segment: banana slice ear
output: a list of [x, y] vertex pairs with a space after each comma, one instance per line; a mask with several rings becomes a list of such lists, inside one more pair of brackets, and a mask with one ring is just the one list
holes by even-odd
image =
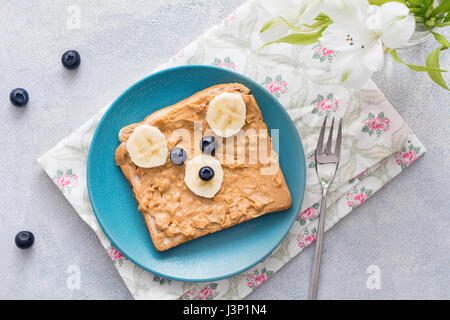
[[142, 168], [150, 168], [160, 166], [166, 163], [168, 155], [168, 148], [166, 139], [163, 133], [157, 128], [146, 124], [135, 128], [126, 143], [126, 147], [129, 155], [133, 163]]
[[[220, 189], [222, 185], [224, 175], [222, 167], [220, 162], [215, 158], [209, 155], [202, 154], [190, 160], [186, 163], [185, 172], [185, 183], [188, 188], [195, 194], [202, 197], [207, 198], [213, 198]], [[213, 177], [209, 180], [205, 180], [200, 177], [200, 170], [204, 167], [208, 167], [213, 170]]]
[[209, 104], [206, 116], [206, 120], [209, 125], [215, 134], [221, 137], [225, 137], [226, 138], [234, 135], [239, 132], [242, 127], [244, 126], [246, 117], [246, 106], [241, 94], [225, 92], [218, 95], [211, 100]]

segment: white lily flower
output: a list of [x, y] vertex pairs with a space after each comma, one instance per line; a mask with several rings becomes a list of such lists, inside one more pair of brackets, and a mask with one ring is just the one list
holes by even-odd
[[390, 48], [397, 48], [407, 43], [413, 34], [415, 27], [415, 20], [413, 16], [409, 14], [409, 9], [401, 3], [397, 2], [388, 2], [379, 7], [376, 14], [378, 20], [378, 24], [381, 30], [382, 40], [384, 45]]
[[328, 48], [338, 52], [330, 70], [339, 77], [340, 82], [349, 87], [359, 87], [365, 84], [370, 78], [372, 73], [381, 69], [384, 59], [383, 44], [393, 48], [401, 46], [408, 41], [414, 30], [415, 24], [414, 18], [410, 16], [408, 8], [399, 2], [391, 2], [378, 6], [369, 5], [367, 0], [326, 0], [325, 12], [334, 22], [323, 32], [320, 40], [321, 44]]
[[324, 0], [262, 0], [261, 5], [269, 12], [275, 12], [275, 17], [271, 22], [271, 26], [261, 33], [261, 39], [265, 42], [269, 42], [277, 40], [288, 34], [290, 29], [288, 25], [280, 17], [284, 19], [293, 26], [299, 27], [303, 24], [311, 24], [321, 11]]

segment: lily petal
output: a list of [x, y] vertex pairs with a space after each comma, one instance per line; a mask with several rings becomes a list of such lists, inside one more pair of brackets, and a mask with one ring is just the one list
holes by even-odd
[[347, 23], [355, 20], [355, 16], [358, 20], [358, 22], [362, 23], [365, 21], [368, 4], [368, 1], [354, 0], [325, 0], [325, 3], [323, 11], [332, 19], [334, 23]]
[[379, 7], [379, 16], [383, 42], [387, 47], [394, 48], [400, 47], [407, 43], [413, 34], [415, 27], [415, 20], [413, 16], [409, 14], [409, 9], [401, 3], [397, 2], [388, 2]]
[[318, 15], [322, 10], [324, 5], [324, 0], [303, 0], [300, 8], [299, 17], [299, 23], [304, 24], [308, 24], [312, 22]]
[[288, 26], [283, 20], [276, 22], [263, 32], [260, 35], [261, 40], [267, 43], [268, 42], [276, 41], [284, 36], [288, 34], [289, 28]]
[[371, 71], [371, 72], [380, 71], [383, 65], [384, 59], [384, 54], [382, 46], [382, 42], [381, 39], [379, 39], [374, 42], [373, 42], [367, 47], [362, 48], [363, 52], [364, 51], [363, 55], [363, 59], [365, 67]]
[[352, 52], [338, 52], [335, 57], [331, 65], [331, 73], [338, 77], [339, 82], [345, 86], [351, 88], [359, 88], [363, 86], [371, 77], [372, 71], [367, 68], [363, 62], [363, 57], [361, 51], [357, 50]]

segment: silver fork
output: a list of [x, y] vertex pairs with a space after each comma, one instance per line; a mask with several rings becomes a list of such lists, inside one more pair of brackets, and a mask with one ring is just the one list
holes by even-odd
[[333, 118], [327, 142], [324, 150], [323, 145], [327, 119], [327, 116], [323, 123], [320, 133], [315, 153], [316, 171], [322, 187], [322, 196], [320, 208], [318, 228], [315, 246], [314, 258], [312, 268], [312, 274], [309, 292], [309, 300], [317, 300], [319, 274], [321, 261], [326, 209], [328, 188], [332, 182], [339, 164], [342, 138], [342, 118], [340, 121], [335, 146], [334, 153], [331, 152], [334, 123], [334, 118]]

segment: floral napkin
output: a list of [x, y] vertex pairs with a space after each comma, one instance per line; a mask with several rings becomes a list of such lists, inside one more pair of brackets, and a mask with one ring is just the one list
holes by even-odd
[[259, 35], [259, 31], [268, 18], [274, 14], [262, 0], [251, 0], [231, 13], [217, 26], [213, 27], [163, 65], [158, 70], [180, 65], [191, 64], [214, 65], [241, 73], [260, 83], [285, 107], [295, 124], [302, 139], [307, 161], [307, 184], [302, 207], [289, 233], [276, 250], [260, 263], [245, 272], [219, 281], [196, 283], [187, 283], [163, 278], [142, 269], [130, 261], [116, 249], [102, 231], [91, 208], [86, 185], [86, 165], [90, 142], [98, 123], [108, 106], [38, 159], [40, 163], [83, 220], [94, 230], [134, 298], [142, 299], [242, 299], [315, 240], [318, 213], [321, 190], [315, 171], [313, 158], [314, 150], [324, 116], [343, 117], [343, 142], [340, 168], [330, 191], [326, 221], [326, 230], [363, 203], [385, 184], [416, 160], [426, 149], [372, 81], [356, 92], [335, 84], [328, 71], [336, 52], [322, 46], [318, 43], [310, 46], [293, 46], [282, 44], [267, 47], [258, 54], [254, 53], [262, 44]]

